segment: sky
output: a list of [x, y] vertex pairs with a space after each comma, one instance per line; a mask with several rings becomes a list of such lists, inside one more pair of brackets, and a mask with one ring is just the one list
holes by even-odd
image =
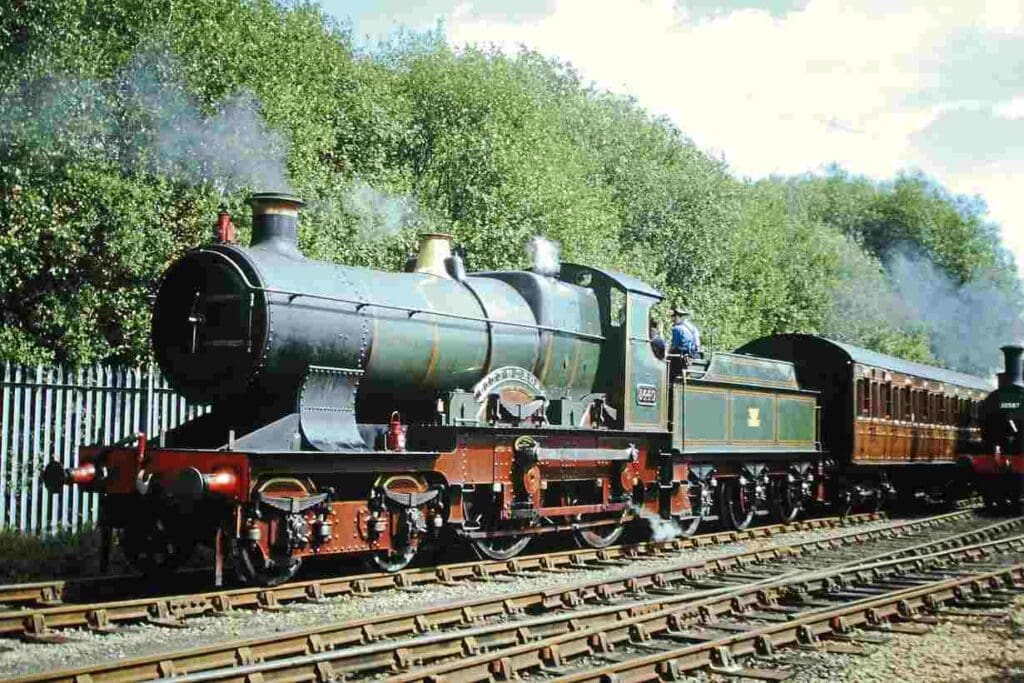
[[833, 162], [856, 174], [886, 180], [901, 170], [920, 169], [954, 193], [982, 196], [1024, 273], [1024, 0], [495, 0], [320, 0], [327, 12], [351, 25], [356, 39], [367, 45], [400, 27], [417, 31], [437, 28], [439, 20], [451, 45], [495, 45], [512, 52], [522, 45], [572, 63], [583, 77], [608, 90], [632, 96], [652, 113], [667, 116], [703, 150], [726, 161], [735, 173], [749, 178], [820, 171]]

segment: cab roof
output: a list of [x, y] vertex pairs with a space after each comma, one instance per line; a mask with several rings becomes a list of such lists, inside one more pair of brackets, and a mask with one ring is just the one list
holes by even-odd
[[609, 280], [626, 291], [637, 293], [660, 300], [665, 299], [663, 294], [638, 278], [621, 272], [573, 263], [561, 263], [563, 279], [572, 282], [575, 274], [583, 272], [591, 272]]

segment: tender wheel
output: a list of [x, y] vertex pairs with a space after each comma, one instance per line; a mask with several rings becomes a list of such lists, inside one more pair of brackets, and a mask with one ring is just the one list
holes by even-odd
[[722, 479], [720, 497], [721, 517], [729, 528], [736, 530], [743, 530], [749, 527], [755, 516], [757, 505], [757, 495], [755, 482], [747, 482], [741, 485], [740, 478]]
[[788, 473], [787, 476], [773, 479], [770, 490], [771, 511], [773, 519], [779, 523], [789, 523], [795, 521], [804, 510], [804, 500], [803, 483], [801, 479]]
[[120, 544], [128, 562], [138, 571], [147, 576], [162, 576], [173, 572], [190, 558], [196, 546], [195, 538], [172, 530], [163, 520], [158, 518], [149, 522], [130, 526], [123, 530], [120, 537]]
[[867, 502], [866, 507], [866, 512], [875, 513], [882, 511], [886, 506], [886, 495], [885, 490], [879, 486], [872, 490], [873, 494]]
[[286, 582], [293, 578], [301, 566], [302, 562], [301, 558], [289, 556], [272, 557], [266, 558], [257, 543], [250, 541], [238, 541], [233, 544], [231, 556], [236, 573], [241, 581], [251, 585], [274, 586]]
[[694, 516], [689, 518], [681, 518], [676, 520], [681, 537], [689, 537], [695, 535], [704, 519], [712, 515], [714, 498], [714, 488], [706, 482], [698, 479], [692, 479], [689, 485], [689, 494], [691, 510], [694, 512]]

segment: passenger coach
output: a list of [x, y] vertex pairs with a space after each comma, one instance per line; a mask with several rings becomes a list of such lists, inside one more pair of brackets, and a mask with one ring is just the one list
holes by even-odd
[[990, 383], [978, 377], [887, 356], [874, 351], [812, 335], [790, 334], [760, 338], [741, 347], [738, 352], [792, 361], [800, 384], [821, 393], [821, 428], [824, 450], [829, 454], [831, 467], [841, 470], [836, 497], [852, 505], [869, 499], [880, 503], [897, 493], [903, 498], [918, 495], [949, 497], [963, 492], [956, 489], [966, 484], [964, 477], [950, 477], [949, 468], [956, 465], [959, 456], [977, 450], [981, 440], [978, 410], [980, 401], [994, 388]]

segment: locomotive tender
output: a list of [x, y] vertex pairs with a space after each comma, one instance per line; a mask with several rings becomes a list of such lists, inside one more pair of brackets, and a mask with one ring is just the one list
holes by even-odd
[[[661, 294], [630, 275], [566, 263], [557, 272], [517, 271], [467, 273], [446, 235], [424, 234], [412, 272], [388, 273], [307, 259], [297, 247], [298, 199], [287, 194], [254, 194], [251, 246], [222, 243], [195, 248], [168, 267], [153, 312], [152, 348], [172, 387], [193, 401], [211, 404], [211, 412], [160, 435], [156, 446], [140, 436], [134, 444], [83, 448], [73, 471], [51, 462], [43, 477], [51, 490], [69, 483], [101, 493], [101, 525], [118, 530], [128, 558], [142, 571], [168, 571], [187, 557], [196, 542], [214, 545], [218, 568], [229, 557], [243, 580], [272, 584], [292, 576], [305, 556], [359, 555], [381, 570], [405, 567], [423, 546], [454, 535], [488, 558], [512, 558], [536, 535], [566, 531], [581, 545], [601, 548], [618, 540], [627, 522], [645, 514], [675, 521], [681, 534], [694, 533], [704, 519], [743, 529], [760, 514], [791, 521], [812, 503], [879, 506], [895, 485], [915, 488], [915, 479], [890, 475], [890, 465], [929, 462], [937, 482], [954, 469], [961, 446], [977, 439], [975, 406], [983, 391], [983, 380], [888, 358], [814, 337], [777, 335], [752, 342], [735, 353], [715, 353], [673, 375], [649, 346], [648, 319]], [[900, 381], [910, 388], [911, 412], [904, 415]]]

